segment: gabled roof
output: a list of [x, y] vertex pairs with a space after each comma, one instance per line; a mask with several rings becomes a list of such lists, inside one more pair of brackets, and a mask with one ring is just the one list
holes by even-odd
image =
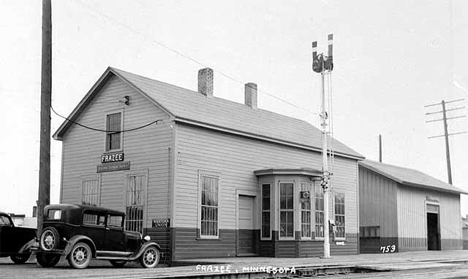
[[[261, 109], [253, 109], [243, 104], [215, 97], [208, 97], [197, 92], [109, 67], [93, 87], [74, 110], [68, 118], [75, 121], [83, 109], [94, 97], [111, 75], [117, 76], [170, 115], [177, 121], [245, 136], [319, 151], [321, 150], [321, 131], [307, 122]], [[352, 149], [337, 140], [333, 140], [332, 145], [337, 155], [358, 159], [363, 159], [364, 157]], [[66, 120], [55, 133], [54, 138], [60, 140], [72, 124]]]
[[415, 187], [426, 188], [439, 191], [462, 194], [468, 194], [467, 192], [447, 183], [446, 183], [431, 176], [416, 170], [382, 163], [369, 160], [364, 160], [359, 162], [359, 166], [360, 166], [373, 171], [385, 177], [398, 183], [403, 185]]

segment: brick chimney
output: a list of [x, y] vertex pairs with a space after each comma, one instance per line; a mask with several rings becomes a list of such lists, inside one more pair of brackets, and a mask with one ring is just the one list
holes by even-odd
[[245, 85], [245, 104], [253, 109], [257, 109], [257, 84], [253, 83], [248, 83], [246, 84]]
[[214, 80], [213, 70], [210, 68], [205, 68], [198, 71], [198, 92], [208, 97], [213, 97], [213, 78]]

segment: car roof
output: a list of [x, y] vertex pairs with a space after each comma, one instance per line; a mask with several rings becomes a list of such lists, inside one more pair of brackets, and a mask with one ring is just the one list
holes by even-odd
[[73, 210], [90, 211], [107, 213], [119, 215], [125, 215], [125, 213], [120, 211], [103, 207], [87, 205], [71, 204], [53, 204], [46, 206], [47, 211], [48, 210], [52, 209], [67, 210]]

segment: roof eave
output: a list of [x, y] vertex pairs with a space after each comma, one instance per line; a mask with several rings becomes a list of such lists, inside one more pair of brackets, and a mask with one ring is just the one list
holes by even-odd
[[[308, 150], [318, 152], [322, 152], [321, 148], [295, 143], [278, 139], [260, 135], [256, 134], [249, 133], [237, 130], [200, 122], [189, 119], [178, 117], [176, 116], [174, 121], [187, 124], [206, 128], [223, 132], [237, 135], [256, 139], [280, 144], [294, 147]], [[339, 156], [345, 158], [356, 160], [362, 160], [366, 158], [362, 157], [335, 151], [334, 155]]]
[[399, 183], [406, 186], [416, 187], [418, 188], [429, 189], [437, 191], [450, 193], [455, 194], [461, 194], [468, 195], [468, 192], [466, 192], [460, 189], [446, 189], [429, 185], [424, 185], [410, 182], [406, 181]]

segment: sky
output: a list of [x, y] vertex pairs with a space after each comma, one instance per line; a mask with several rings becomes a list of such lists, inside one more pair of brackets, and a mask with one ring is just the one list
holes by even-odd
[[[448, 181], [444, 138], [427, 139], [444, 133], [442, 122], [425, 122], [432, 119], [440, 119], [440, 115], [425, 114], [442, 110], [440, 106], [424, 107], [441, 101], [466, 100], [447, 104], [447, 108], [468, 107], [468, 1], [460, 0], [445, 1], [399, 0], [388, 1], [250, 0], [225, 1], [109, 0], [52, 0], [53, 81], [52, 90], [52, 107], [61, 115], [68, 116], [109, 65], [113, 67], [196, 91], [198, 70], [205, 67], [214, 69], [214, 96], [243, 103], [245, 82], [258, 83], [258, 108], [305, 120], [319, 128], [321, 77], [312, 71], [311, 43], [318, 40], [319, 52], [326, 52], [328, 34], [334, 34], [334, 69], [332, 74], [333, 136], [369, 159], [378, 160], [378, 136], [383, 135], [383, 162], [418, 170], [444, 181]], [[41, 0], [0, 0], [0, 62], [0, 94], [3, 105], [0, 111], [0, 165], [2, 177], [0, 200], [0, 211], [30, 215], [37, 199], [39, 171], [40, 86], [41, 72]], [[450, 137], [453, 185], [468, 192], [468, 133]], [[52, 140], [51, 153], [51, 203], [59, 203], [61, 153], [61, 142]], [[449, 120], [449, 133], [468, 131], [468, 117]], [[52, 113], [52, 134], [64, 120]], [[468, 215], [468, 197], [462, 196], [461, 214]], [[448, 112], [448, 118], [468, 114], [465, 108]]]

